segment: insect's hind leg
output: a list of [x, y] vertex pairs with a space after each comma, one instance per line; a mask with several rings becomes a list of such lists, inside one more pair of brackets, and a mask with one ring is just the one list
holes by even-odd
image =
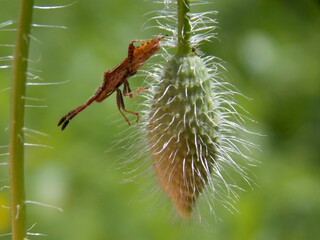
[[149, 41], [153, 39], [151, 38], [147, 39], [136, 39], [131, 41], [130, 44], [132, 44], [136, 42], [139, 42], [144, 43]]
[[117, 88], [116, 91], [117, 91], [116, 96], [116, 100], [118, 108], [119, 111], [128, 124], [129, 125], [130, 125], [130, 121], [129, 120], [125, 115], [123, 112], [126, 112], [134, 115], [138, 117], [137, 118], [136, 122], [138, 122], [140, 117], [139, 114], [139, 113], [127, 110], [125, 107], [125, 106], [121, 90]]
[[138, 39], [130, 41], [128, 48], [128, 59], [130, 63], [132, 62], [133, 58], [134, 51], [136, 47], [135, 48], [134, 43], [138, 42], [143, 43], [150, 41], [150, 39], [146, 39], [140, 40], [141, 39]]

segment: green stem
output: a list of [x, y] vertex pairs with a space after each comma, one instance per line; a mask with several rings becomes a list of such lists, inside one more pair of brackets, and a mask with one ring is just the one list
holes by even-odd
[[178, 0], [177, 3], [178, 26], [178, 50], [177, 55], [179, 56], [183, 56], [189, 54], [191, 51], [190, 41], [191, 33], [191, 27], [189, 17], [190, 9], [189, 0]]
[[12, 236], [12, 240], [21, 240], [26, 239], [26, 214], [25, 199], [24, 176], [24, 134], [23, 130], [24, 124], [24, 110], [26, 86], [26, 76], [28, 64], [28, 58], [31, 26], [33, 6], [33, 0], [20, 0], [20, 5], [18, 25], [17, 36], [13, 64], [13, 75], [11, 95], [10, 129], [10, 148], [9, 152], [10, 156], [10, 174], [11, 196], [11, 214]]

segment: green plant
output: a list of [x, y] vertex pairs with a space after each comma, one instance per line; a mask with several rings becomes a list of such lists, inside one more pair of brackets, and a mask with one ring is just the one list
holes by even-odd
[[11, 94], [10, 134], [9, 147], [10, 165], [10, 169], [11, 215], [12, 237], [15, 240], [19, 240], [26, 239], [26, 210], [25, 197], [24, 174], [24, 147], [25, 143], [24, 138], [24, 118], [25, 103], [28, 62], [29, 57], [30, 33], [32, 20], [33, 4], [33, 0], [20, 0], [20, 7], [19, 18], [13, 65], [13, 76]]
[[[25, 113], [26, 107], [35, 107], [27, 101], [37, 101], [37, 99], [28, 97], [26, 91], [27, 85], [48, 85], [51, 83], [41, 83], [36, 81], [42, 78], [35, 75], [33, 70], [31, 70], [29, 65], [32, 61], [29, 52], [30, 42], [36, 38], [32, 37], [31, 30], [32, 26], [39, 27], [49, 27], [46, 25], [34, 24], [32, 17], [34, 9], [42, 9], [61, 8], [64, 6], [54, 6], [50, 7], [44, 6], [35, 6], [33, 0], [21, 0], [19, 3], [18, 21], [11, 20], [6, 22], [1, 25], [8, 30], [15, 32], [15, 44], [6, 46], [14, 46], [14, 51], [12, 56], [2, 58], [8, 61], [12, 60], [12, 64], [4, 65], [6, 69], [12, 67], [12, 79], [10, 91], [11, 98], [10, 103], [9, 136], [8, 152], [9, 160], [9, 187], [2, 186], [3, 189], [10, 189], [10, 203], [9, 201], [11, 216], [11, 233], [3, 235], [12, 235], [12, 239], [16, 240], [27, 239], [27, 236], [34, 235], [42, 235], [38, 233], [32, 233], [30, 226], [27, 226], [27, 204], [33, 204], [48, 207], [53, 206], [25, 199], [25, 151], [26, 147], [50, 147], [43, 144], [35, 143], [29, 141], [30, 139], [37, 140], [33, 135], [37, 134], [44, 135], [40, 132], [27, 128], [25, 122]], [[15, 22], [18, 27], [14, 28]], [[8, 26], [12, 27], [9, 30]], [[50, 26], [53, 27], [61, 27], [57, 26]]]
[[158, 65], [151, 74], [150, 91], [146, 94], [147, 100], [145, 115], [145, 121], [142, 125], [142, 131], [147, 133], [148, 144], [147, 151], [151, 152], [154, 167], [159, 184], [170, 197], [181, 216], [186, 217], [190, 216], [200, 195], [207, 193], [207, 199], [218, 198], [226, 205], [230, 204], [225, 200], [237, 196], [234, 185], [228, 182], [226, 175], [230, 172], [227, 168], [232, 168], [247, 181], [251, 181], [236, 157], [241, 157], [246, 162], [251, 159], [243, 152], [255, 145], [241, 138], [240, 134], [247, 131], [242, 125], [244, 119], [238, 112], [239, 107], [234, 98], [236, 91], [220, 77], [220, 64], [217, 58], [197, 54], [198, 47], [202, 42], [212, 39], [215, 35], [213, 31], [216, 23], [213, 16], [217, 13], [213, 11], [192, 13], [191, 9], [201, 2], [185, 0], [176, 1], [165, 1], [165, 8], [156, 19], [161, 29], [168, 30], [173, 36], [168, 37], [166, 46], [174, 49], [174, 54], [167, 52], [163, 56], [167, 62], [164, 66]]

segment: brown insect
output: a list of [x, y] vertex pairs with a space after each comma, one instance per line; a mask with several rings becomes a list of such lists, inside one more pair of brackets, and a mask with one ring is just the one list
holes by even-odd
[[[58, 123], [59, 127], [61, 124], [61, 130], [65, 129], [71, 119], [73, 118], [80, 112], [90, 105], [93, 101], [101, 102], [108, 97], [114, 92], [116, 91], [116, 101], [118, 109], [128, 124], [130, 125], [129, 119], [125, 116], [124, 112], [126, 112], [137, 116], [137, 122], [139, 119], [139, 113], [127, 110], [124, 103], [123, 96], [127, 96], [132, 97], [132, 92], [129, 86], [128, 79], [129, 77], [134, 75], [141, 66], [156, 52], [160, 49], [160, 42], [165, 36], [158, 36], [156, 37], [144, 40], [134, 40], [129, 43], [128, 52], [128, 56], [118, 65], [112, 69], [105, 72], [102, 85], [96, 90], [95, 94], [88, 99], [86, 103], [75, 108], [62, 117]], [[138, 46], [134, 46], [134, 42], [139, 42], [144, 43]], [[138, 92], [143, 90], [146, 88], [139, 88], [133, 92]], [[123, 83], [123, 95], [119, 88]]]

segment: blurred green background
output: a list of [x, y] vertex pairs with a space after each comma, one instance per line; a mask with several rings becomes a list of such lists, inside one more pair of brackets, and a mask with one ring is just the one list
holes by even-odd
[[[251, 136], [251, 140], [261, 146], [261, 151], [254, 152], [254, 158], [262, 163], [253, 170], [257, 187], [242, 186], [248, 191], [240, 192], [240, 201], [234, 205], [239, 212], [231, 213], [216, 203], [216, 216], [206, 214], [203, 221], [181, 221], [175, 214], [167, 198], [152, 181], [146, 184], [143, 178], [124, 184], [126, 177], [120, 158], [122, 149], [109, 150], [120, 137], [119, 133], [130, 129], [117, 111], [114, 95], [101, 104], [94, 104], [73, 121], [65, 131], [61, 132], [56, 126], [58, 119], [72, 108], [84, 102], [101, 83], [103, 72], [119, 63], [126, 55], [128, 42], [133, 39], [147, 38], [160, 32], [153, 30], [142, 30], [143, 23], [154, 15], [143, 15], [151, 11], [163, 9], [161, 5], [153, 4], [151, 0], [93, 1], [79, 0], [67, 8], [51, 10], [34, 10], [34, 23], [65, 26], [67, 28], [34, 28], [31, 35], [37, 39], [32, 42], [30, 71], [41, 77], [33, 82], [67, 82], [59, 85], [45, 86], [29, 86], [27, 92], [28, 104], [38, 106], [26, 110], [26, 127], [43, 133], [28, 132], [27, 141], [51, 147], [26, 147], [26, 177], [27, 199], [58, 206], [65, 210], [61, 213], [55, 209], [28, 204], [28, 227], [36, 223], [31, 231], [47, 234], [46, 239], [169, 239], [234, 239], [241, 240], [320, 239], [320, 2], [315, 0], [215, 0], [203, 10], [218, 10], [218, 39], [201, 47], [206, 54], [219, 57], [225, 61], [227, 79], [252, 100], [242, 103], [258, 123], [251, 127], [265, 137]], [[8, 190], [2, 186], [8, 186], [8, 167], [4, 165], [7, 160], [9, 110], [11, 69], [0, 69], [0, 156], [0, 204], [5, 207], [0, 208], [0, 234], [9, 232]], [[17, 19], [18, 1], [0, 0], [0, 23]], [[0, 44], [14, 44], [15, 32], [0, 29]], [[73, 1], [36, 1], [36, 5], [66, 5]], [[0, 57], [11, 55], [13, 48], [0, 46]], [[128, 109], [137, 109], [138, 98], [134, 100], [125, 99]], [[141, 85], [143, 78], [135, 78], [129, 82], [133, 89]], [[10, 63], [0, 58], [2, 66]]]

